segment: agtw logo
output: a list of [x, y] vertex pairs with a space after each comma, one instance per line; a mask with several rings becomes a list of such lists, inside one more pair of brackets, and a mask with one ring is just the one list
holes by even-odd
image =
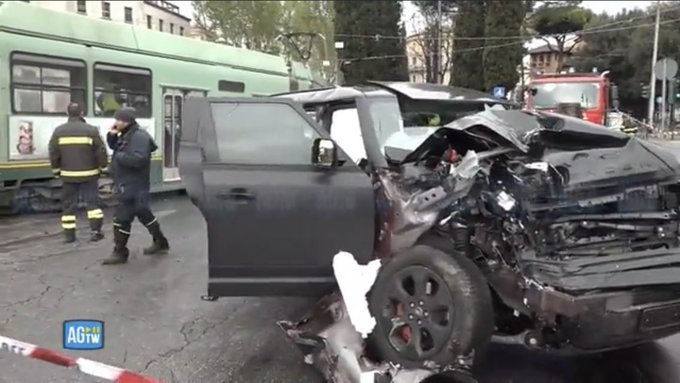
[[63, 348], [71, 350], [96, 350], [104, 348], [104, 322], [95, 320], [69, 320], [64, 321], [63, 330]]

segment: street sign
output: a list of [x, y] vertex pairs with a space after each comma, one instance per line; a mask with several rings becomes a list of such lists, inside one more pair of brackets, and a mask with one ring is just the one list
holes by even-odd
[[493, 97], [498, 98], [505, 98], [506, 92], [506, 91], [505, 87], [499, 86], [493, 88]]
[[659, 80], [669, 80], [673, 79], [676, 75], [678, 71], [678, 62], [672, 59], [665, 58], [656, 62], [654, 69], [655, 77]]

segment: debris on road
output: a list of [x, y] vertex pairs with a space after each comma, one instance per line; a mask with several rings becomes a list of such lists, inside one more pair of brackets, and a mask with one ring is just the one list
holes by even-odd
[[[405, 368], [390, 362], [380, 361], [371, 353], [364, 335], [354, 327], [364, 328], [365, 323], [356, 324], [349, 313], [348, 306], [361, 304], [354, 295], [347, 299], [340, 293], [336, 292], [321, 299], [310, 313], [297, 322], [281, 321], [277, 323], [286, 334], [303, 352], [305, 362], [320, 371], [328, 383], [426, 383], [433, 381], [476, 383], [476, 381], [465, 368], [452, 365], [444, 367], [433, 365], [429, 368]], [[343, 263], [350, 263], [355, 260], [349, 253], [341, 252], [335, 257], [341, 259]], [[366, 270], [375, 269], [374, 261], [367, 265], [356, 265], [364, 269], [364, 277], [372, 273]], [[337, 282], [342, 286], [347, 269], [335, 272], [340, 275]], [[365, 278], [361, 285], [370, 279]]]
[[160, 383], [162, 382], [120, 368], [111, 366], [98, 362], [83, 358], [73, 358], [56, 352], [51, 350], [3, 336], [0, 336], [0, 350], [9, 352], [18, 355], [47, 362], [64, 367], [73, 368], [82, 373], [104, 379], [111, 382], [118, 383]]

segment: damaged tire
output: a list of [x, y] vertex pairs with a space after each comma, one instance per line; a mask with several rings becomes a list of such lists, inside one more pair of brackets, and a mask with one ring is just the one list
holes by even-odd
[[452, 364], [460, 357], [478, 355], [489, 343], [493, 333], [494, 323], [492, 300], [485, 278], [472, 261], [462, 256], [452, 256], [432, 247], [419, 245], [397, 254], [382, 267], [369, 295], [370, 310], [376, 321], [376, 326], [369, 338], [369, 347], [380, 358], [410, 368], [421, 368], [429, 361], [441, 366]]

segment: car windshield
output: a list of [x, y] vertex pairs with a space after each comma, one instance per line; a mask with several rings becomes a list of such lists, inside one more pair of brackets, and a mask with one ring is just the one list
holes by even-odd
[[[356, 108], [339, 109], [333, 112], [330, 130], [331, 136], [352, 160], [358, 163], [366, 157], [363, 138], [361, 132], [359, 116]], [[389, 138], [395, 134], [404, 130], [402, 118], [398, 103], [392, 100], [385, 100], [375, 99], [370, 102], [369, 110], [373, 120], [373, 124], [381, 151], [385, 153], [385, 145]]]
[[383, 148], [387, 140], [394, 134], [404, 130], [404, 126], [401, 111], [398, 103], [391, 100], [373, 100], [370, 104], [370, 111], [373, 121], [380, 147]]
[[568, 103], [576, 103], [580, 104], [582, 108], [586, 109], [597, 108], [599, 85], [594, 83], [545, 83], [543, 84], [534, 84], [533, 87], [536, 91], [532, 97], [533, 99], [534, 108], [539, 109], [554, 109], [558, 108], [559, 104]]

